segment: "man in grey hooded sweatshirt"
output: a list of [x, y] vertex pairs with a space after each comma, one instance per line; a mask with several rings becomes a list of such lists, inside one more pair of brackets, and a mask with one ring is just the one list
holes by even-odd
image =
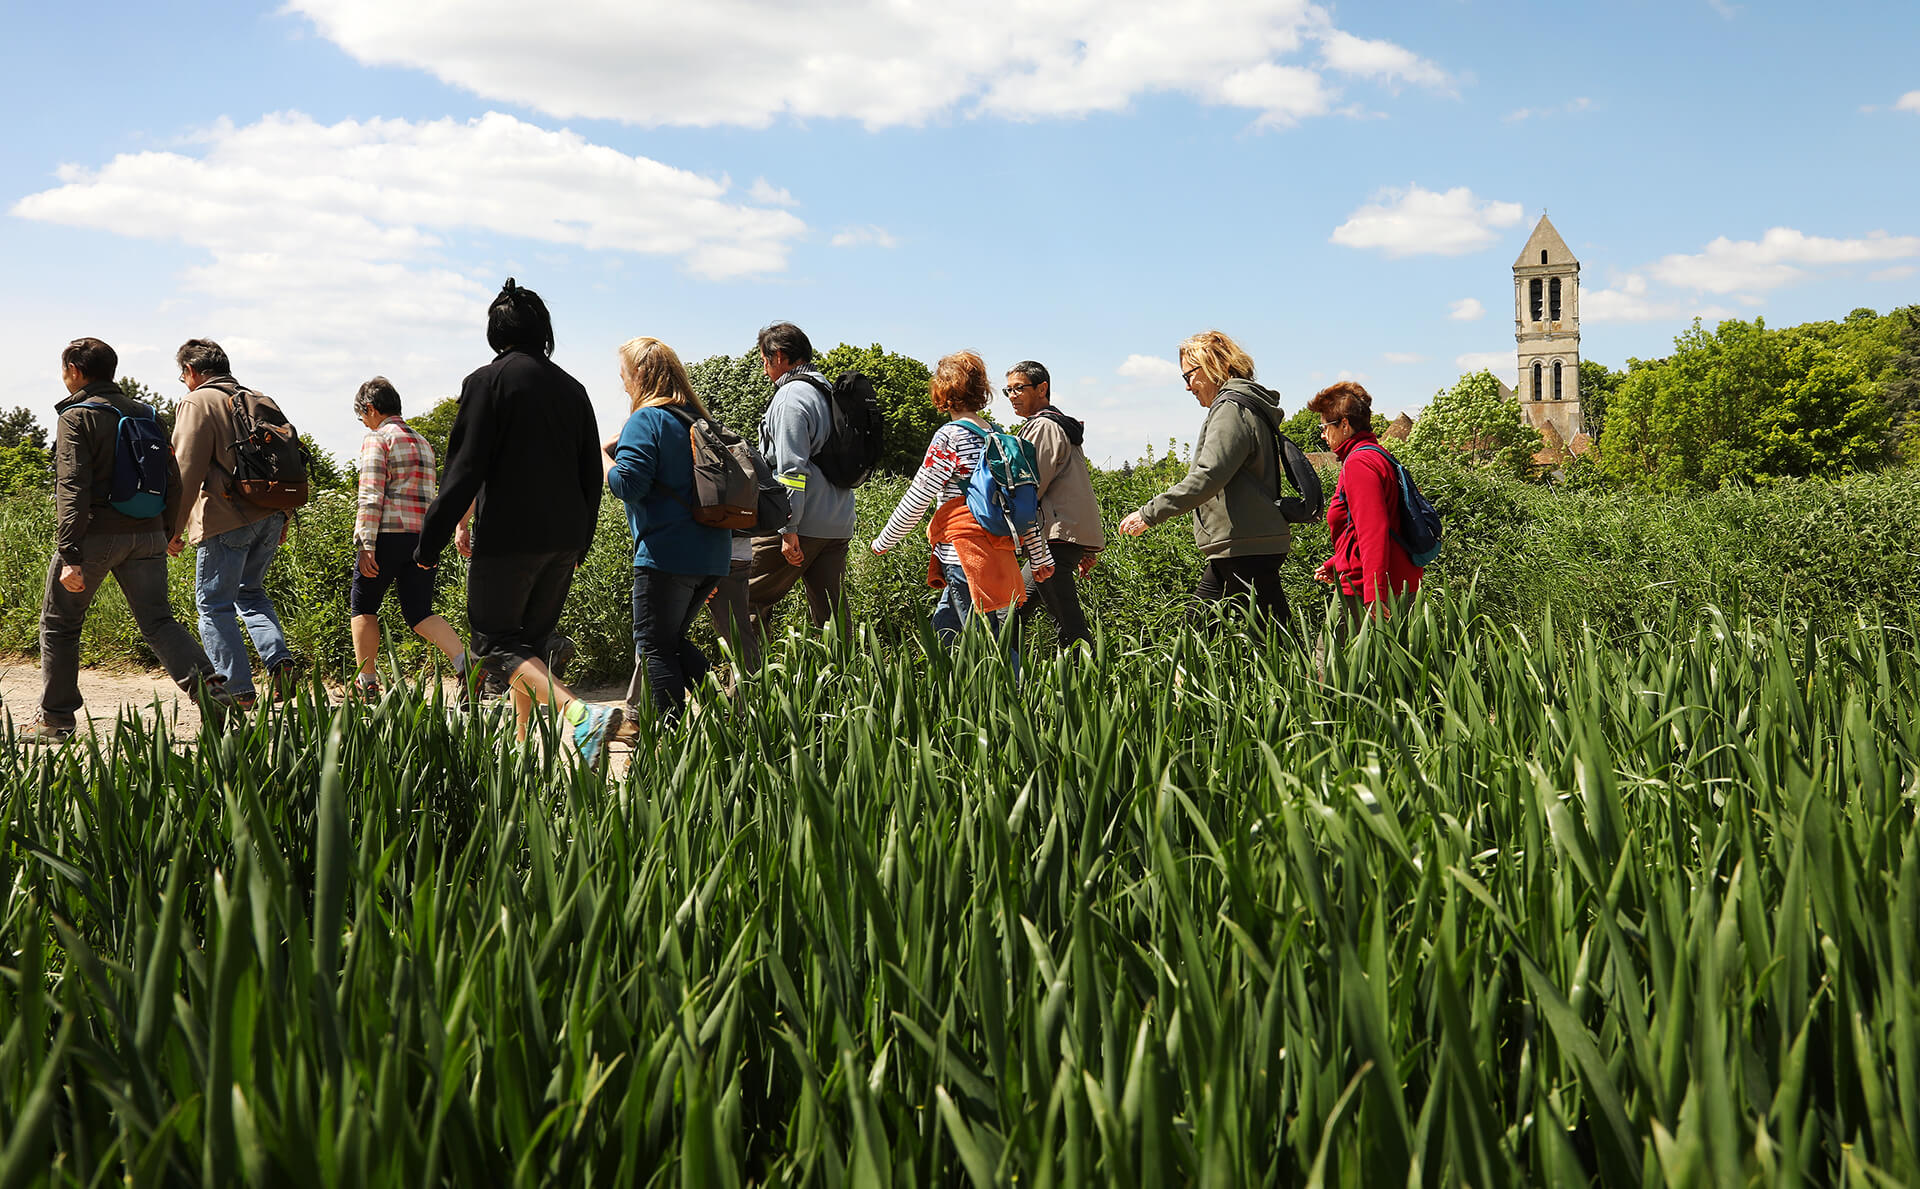
[[777, 322], [759, 331], [758, 348], [764, 370], [776, 389], [760, 428], [760, 447], [778, 481], [785, 487], [791, 504], [791, 518], [779, 532], [754, 538], [748, 584], [748, 618], [754, 632], [764, 639], [770, 610], [799, 582], [804, 585], [811, 622], [818, 628], [840, 612], [849, 545], [855, 525], [854, 492], [829, 482], [813, 460], [826, 444], [832, 431], [831, 384], [812, 366], [813, 348], [805, 333], [790, 322]]

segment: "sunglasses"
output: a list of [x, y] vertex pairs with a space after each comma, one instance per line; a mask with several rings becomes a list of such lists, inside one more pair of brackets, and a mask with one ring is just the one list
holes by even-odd
[[1014, 385], [1003, 387], [1002, 391], [1004, 396], [1011, 397], [1025, 391], [1037, 388], [1037, 385], [1032, 383], [1022, 383]]

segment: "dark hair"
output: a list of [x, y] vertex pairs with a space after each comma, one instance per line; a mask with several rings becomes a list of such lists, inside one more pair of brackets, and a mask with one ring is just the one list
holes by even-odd
[[487, 338], [489, 345], [498, 353], [514, 348], [550, 357], [554, 348], [554, 335], [549, 311], [537, 293], [517, 285], [514, 279], [509, 277], [489, 308]]
[[386, 416], [398, 416], [402, 409], [400, 397], [392, 383], [385, 376], [376, 376], [361, 385], [355, 395], [353, 405], [356, 416], [363, 416], [369, 408]]
[[790, 322], [782, 321], [767, 325], [758, 332], [757, 347], [763, 356], [782, 354], [792, 366], [812, 361], [814, 348], [805, 332]]
[[118, 357], [113, 348], [102, 340], [90, 336], [73, 340], [62, 352], [61, 359], [63, 365], [73, 367], [87, 380], [97, 382], [114, 380], [117, 369]]
[[1050, 374], [1045, 366], [1035, 361], [1029, 360], [1017, 363], [1008, 369], [1008, 374], [1020, 374], [1026, 382], [1036, 387], [1050, 382]]
[[962, 351], [945, 356], [938, 361], [930, 385], [930, 397], [935, 409], [950, 416], [979, 411], [985, 408], [991, 400], [992, 390], [983, 359], [974, 351]]
[[203, 376], [227, 375], [231, 373], [231, 365], [227, 355], [219, 344], [209, 339], [190, 339], [176, 351], [176, 363], [184, 370], [191, 370]]
[[1320, 414], [1323, 420], [1330, 417], [1336, 420], [1345, 420], [1359, 432], [1372, 432], [1371, 396], [1364, 387], [1353, 381], [1340, 381], [1323, 389], [1307, 402], [1307, 407]]

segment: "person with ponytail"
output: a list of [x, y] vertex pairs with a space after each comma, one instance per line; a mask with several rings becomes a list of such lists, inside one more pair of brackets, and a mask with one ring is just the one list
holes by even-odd
[[472, 649], [486, 669], [509, 686], [522, 738], [536, 703], [551, 704], [584, 760], [597, 765], [622, 717], [621, 709], [593, 706], [576, 698], [546, 667], [547, 646], [557, 629], [576, 567], [584, 561], [592, 541], [602, 492], [601, 449], [595, 416], [584, 386], [549, 359], [555, 342], [550, 315], [540, 296], [508, 279], [488, 310], [487, 338], [496, 358], [465, 378], [450, 439], [444, 483], [424, 519], [413, 559], [421, 567], [432, 568], [470, 508], [474, 508], [473, 549], [467, 587]]

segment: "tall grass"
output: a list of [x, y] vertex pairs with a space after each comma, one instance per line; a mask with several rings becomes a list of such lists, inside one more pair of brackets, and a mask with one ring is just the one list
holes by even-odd
[[1106, 634], [1090, 661], [1029, 660], [1019, 683], [985, 640], [949, 656], [916, 635], [885, 648], [872, 631], [785, 641], [735, 709], [718, 702], [673, 734], [643, 736], [626, 780], [602, 780], [399, 690], [365, 716], [308, 699], [230, 736], [181, 746], [132, 722], [91, 748], [0, 754], [0, 1184], [686, 1184], [1907, 1184], [1919, 1179], [1920, 664], [1911, 619], [1823, 633], [1705, 610], [1611, 635], [1545, 618], [1517, 630], [1459, 597], [1432, 600], [1334, 654], [1325, 683], [1287, 640], [1170, 635], [1143, 649]]

